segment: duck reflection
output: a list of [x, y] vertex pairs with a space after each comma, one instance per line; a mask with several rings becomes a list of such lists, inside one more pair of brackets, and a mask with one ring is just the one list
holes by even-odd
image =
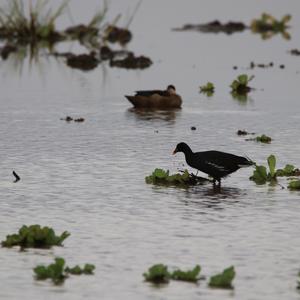
[[168, 110], [155, 110], [143, 109], [131, 108], [127, 110], [127, 114], [130, 116], [134, 116], [136, 119], [145, 121], [152, 120], [160, 120], [170, 122], [174, 122], [176, 118], [180, 113], [181, 111], [180, 109]]

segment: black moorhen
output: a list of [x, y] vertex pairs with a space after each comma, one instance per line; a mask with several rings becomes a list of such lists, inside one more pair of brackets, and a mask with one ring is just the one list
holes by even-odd
[[241, 156], [237, 156], [232, 154], [218, 151], [193, 152], [189, 146], [185, 143], [181, 142], [176, 147], [173, 153], [174, 155], [178, 152], [184, 152], [186, 161], [189, 166], [205, 173], [212, 177], [214, 186], [217, 180], [220, 187], [221, 182], [221, 178], [226, 176], [236, 171], [240, 168], [255, 165], [255, 163], [249, 159]]

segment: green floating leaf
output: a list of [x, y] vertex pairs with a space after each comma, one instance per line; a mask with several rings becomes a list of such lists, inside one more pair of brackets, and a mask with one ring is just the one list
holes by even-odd
[[83, 274], [90, 275], [94, 274], [95, 266], [91, 264], [85, 264], [83, 268], [82, 268], [78, 265], [77, 265], [73, 267], [72, 268], [68, 267], [65, 268], [65, 272], [68, 273], [75, 275], [79, 275]]
[[288, 164], [282, 169], [278, 169], [276, 172], [276, 176], [300, 176], [300, 170], [294, 166], [289, 164]]
[[213, 83], [209, 82], [206, 85], [200, 86], [200, 93], [204, 93], [208, 96], [212, 96], [214, 92], [214, 90], [215, 88]]
[[170, 186], [182, 186], [182, 187], [199, 184], [203, 183], [208, 180], [207, 179], [199, 177], [194, 176], [196, 175], [190, 174], [186, 169], [182, 174], [178, 173], [170, 175], [168, 170], [166, 171], [158, 168], [154, 170], [150, 176], [145, 177], [145, 179], [146, 183], [151, 184]]
[[230, 86], [232, 90], [231, 92], [234, 97], [237, 98], [237, 95], [247, 95], [247, 93], [251, 91], [251, 89], [248, 85], [248, 84], [254, 77], [253, 75], [249, 77], [245, 74], [241, 74], [232, 82]]
[[91, 264], [85, 264], [83, 268], [77, 265], [76, 266], [71, 268], [69, 267], [65, 267], [65, 260], [62, 258], [59, 257], [55, 258], [55, 263], [53, 263], [47, 266], [41, 265], [39, 265], [33, 269], [33, 270], [35, 274], [35, 278], [38, 280], [42, 280], [51, 279], [54, 284], [62, 284], [64, 281], [68, 276], [68, 274], [78, 275], [85, 274], [89, 275], [93, 274], [94, 270], [95, 270], [95, 266]]
[[289, 189], [294, 190], [300, 190], [300, 180], [292, 180], [294, 181], [290, 181], [288, 187]]
[[239, 75], [238, 78], [238, 82], [242, 85], [247, 85], [248, 81], [248, 76], [245, 74], [241, 74], [243, 75]]
[[51, 279], [54, 284], [59, 284], [63, 283], [66, 277], [67, 277], [64, 272], [64, 267], [65, 261], [63, 258], [57, 257], [59, 258], [55, 258], [55, 263], [51, 264], [48, 266], [39, 265], [33, 269], [34, 272], [37, 280], [42, 280]]
[[272, 139], [272, 138], [264, 134], [260, 136], [258, 136], [254, 139], [258, 142], [267, 143], [271, 143]]
[[272, 178], [276, 177], [276, 159], [274, 155], [270, 155], [267, 160], [268, 162], [269, 167], [270, 171], [270, 174]]
[[253, 174], [250, 178], [250, 180], [252, 180], [257, 184], [264, 184], [266, 183], [268, 179], [267, 170], [265, 166], [259, 165], [261, 166], [256, 166], [255, 170], [254, 170]]
[[171, 274], [171, 278], [174, 280], [184, 281], [193, 282], [197, 282], [200, 278], [198, 275], [200, 274], [201, 268], [199, 265], [197, 265], [191, 270], [185, 271], [179, 270], [181, 269], [176, 270]]
[[53, 229], [49, 227], [42, 227], [39, 225], [31, 225], [29, 226], [23, 225], [19, 230], [18, 234], [7, 235], [6, 240], [1, 242], [2, 247], [8, 247], [19, 246], [22, 248], [49, 248], [53, 246], [62, 246], [62, 242], [68, 237], [70, 236], [70, 233], [66, 231], [61, 234], [61, 235], [57, 237]]
[[232, 289], [232, 282], [235, 276], [235, 271], [233, 266], [230, 267], [226, 269], [221, 273], [211, 277], [209, 282], [209, 286], [212, 287], [219, 288], [223, 288]]
[[168, 270], [168, 267], [162, 264], [156, 264], [149, 268], [147, 273], [144, 273], [143, 275], [146, 281], [148, 281], [156, 284], [167, 283], [168, 283], [171, 276]]

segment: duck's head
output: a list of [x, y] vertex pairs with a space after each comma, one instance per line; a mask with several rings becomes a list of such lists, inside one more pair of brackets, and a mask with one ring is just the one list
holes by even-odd
[[178, 144], [177, 145], [174, 151], [173, 150], [173, 155], [177, 153], [178, 152], [182, 152], [184, 153], [191, 152], [191, 149], [190, 148], [186, 143], [182, 142]]
[[174, 85], [168, 85], [167, 87], [167, 91], [171, 94], [176, 94], [176, 89]]

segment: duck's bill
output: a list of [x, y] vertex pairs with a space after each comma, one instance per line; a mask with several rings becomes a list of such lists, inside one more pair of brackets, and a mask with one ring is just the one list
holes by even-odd
[[177, 153], [176, 148], [172, 153], [172, 155], [175, 155]]

